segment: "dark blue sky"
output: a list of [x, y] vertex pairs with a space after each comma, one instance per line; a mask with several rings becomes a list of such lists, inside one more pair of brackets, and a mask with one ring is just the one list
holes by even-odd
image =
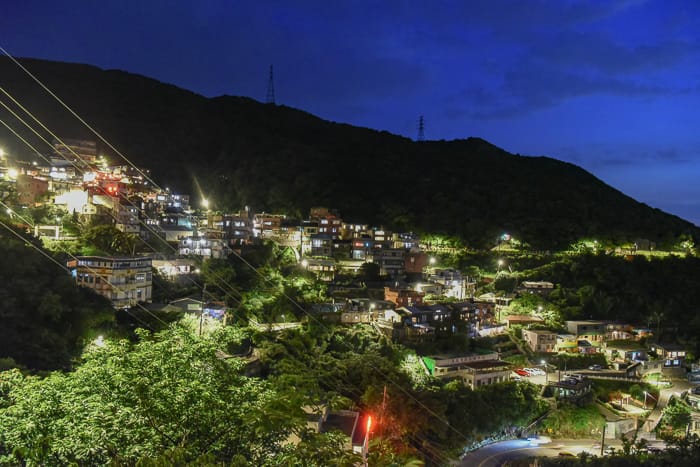
[[0, 23], [0, 44], [14, 55], [87, 63], [139, 73], [209, 96], [231, 94], [265, 100], [269, 64], [274, 64], [277, 103], [299, 108], [328, 119], [415, 137], [418, 117], [424, 114], [426, 139], [452, 139], [478, 135], [513, 153], [549, 156], [579, 164], [606, 182], [637, 199], [700, 224], [700, 137], [696, 129], [700, 115], [700, 2], [677, 0], [580, 1], [566, 0], [403, 1], [161, 0], [68, 0], [60, 2], [25, 0], [4, 3]]

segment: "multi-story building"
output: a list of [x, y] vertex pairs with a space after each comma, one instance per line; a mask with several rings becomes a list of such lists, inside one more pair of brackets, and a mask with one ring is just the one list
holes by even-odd
[[424, 293], [414, 290], [406, 288], [392, 287], [384, 287], [384, 300], [392, 302], [398, 307], [404, 307], [423, 304]]
[[535, 330], [523, 329], [522, 332], [523, 339], [533, 351], [538, 352], [547, 352], [545, 353], [555, 352], [557, 347], [557, 334], [551, 331], [545, 330]]
[[379, 249], [375, 248], [372, 254], [372, 262], [376, 264], [380, 267], [380, 273], [388, 276], [394, 278], [401, 276], [404, 272], [405, 260], [404, 262], [405, 249], [385, 248]]
[[543, 281], [523, 281], [520, 287], [520, 290], [525, 293], [537, 294], [546, 296], [553, 291], [554, 287], [554, 283]]
[[259, 213], [254, 215], [253, 220], [253, 232], [256, 237], [269, 238], [273, 237], [279, 232], [282, 220], [286, 217], [282, 214]]
[[601, 321], [596, 321], [587, 320], [583, 321], [566, 321], [565, 323], [568, 331], [576, 336], [579, 340], [583, 339], [593, 343], [600, 343], [603, 341], [606, 334], [606, 325]]
[[428, 280], [443, 285], [443, 292], [445, 296], [455, 298], [459, 300], [463, 300], [472, 295], [475, 289], [475, 283], [470, 281], [463, 277], [460, 271], [453, 269], [434, 269], [431, 274], [428, 275]]
[[224, 240], [193, 236], [184, 238], [179, 241], [179, 254], [186, 256], [190, 255], [199, 256], [206, 258], [215, 258], [219, 259], [228, 257], [232, 252]]
[[18, 197], [19, 204], [27, 206], [33, 206], [44, 195], [48, 193], [49, 187], [49, 182], [45, 179], [23, 174], [18, 174], [15, 185]]
[[140, 257], [114, 257], [84, 256], [68, 262], [67, 265], [78, 285], [92, 289], [97, 293], [104, 296], [110, 300], [115, 308], [127, 308], [142, 302], [150, 302], [152, 295], [152, 258]]
[[374, 240], [371, 238], [366, 236], [362, 237], [354, 238], [351, 242], [351, 255], [352, 259], [366, 261], [371, 258], [372, 251], [374, 247]]
[[506, 362], [499, 360], [498, 352], [486, 352], [460, 355], [439, 355], [422, 357], [423, 362], [431, 375], [439, 378], [460, 379], [473, 389], [480, 386], [509, 381], [512, 366]]

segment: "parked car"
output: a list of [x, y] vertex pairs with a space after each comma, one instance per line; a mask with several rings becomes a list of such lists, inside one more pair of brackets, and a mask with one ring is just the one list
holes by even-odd
[[518, 375], [527, 377], [531, 375], [526, 371], [523, 369], [516, 369], [515, 371]]
[[591, 370], [598, 371], [603, 369], [601, 365], [597, 364], [596, 364], [589, 366], [588, 369]]

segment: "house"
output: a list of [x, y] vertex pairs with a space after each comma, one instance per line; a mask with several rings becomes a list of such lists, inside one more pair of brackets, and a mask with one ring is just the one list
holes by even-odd
[[441, 326], [452, 318], [452, 311], [444, 305], [421, 305], [415, 306], [401, 307], [396, 310], [397, 313], [402, 313], [407, 324], [429, 324], [435, 326]]
[[601, 321], [583, 320], [585, 321], [566, 321], [565, 323], [568, 331], [579, 339], [586, 340], [592, 343], [602, 343], [606, 334], [606, 325]]
[[453, 269], [441, 269], [435, 268], [427, 278], [431, 281], [443, 285], [443, 293], [445, 296], [455, 298], [459, 300], [463, 300], [472, 295], [475, 285], [473, 282], [468, 282], [466, 278], [463, 277], [460, 271]]
[[271, 214], [262, 212], [264, 213], [258, 213], [253, 216], [253, 233], [255, 237], [272, 238], [280, 232], [281, 221], [286, 217], [282, 214]]
[[557, 334], [551, 331], [545, 330], [536, 330], [522, 329], [522, 335], [523, 339], [534, 352], [543, 352], [548, 353], [555, 352], [557, 347]]
[[344, 449], [363, 456], [367, 454], [369, 437], [368, 428], [371, 432], [371, 422], [368, 415], [362, 417], [358, 412], [346, 410], [331, 411], [322, 422], [320, 432], [325, 433], [333, 431], [337, 431], [345, 435]]
[[498, 352], [485, 351], [480, 353], [424, 356], [422, 360], [429, 374], [439, 378], [460, 379], [473, 389], [485, 385], [508, 381], [512, 370], [512, 364], [499, 360]]
[[48, 180], [24, 174], [18, 174], [15, 185], [19, 204], [26, 206], [32, 206], [41, 199], [41, 197], [47, 194], [49, 190], [49, 184]]
[[547, 386], [547, 391], [551, 391], [552, 395], [557, 399], [563, 399], [575, 402], [585, 397], [591, 393], [592, 387], [591, 381], [584, 377], [568, 377], [559, 381], [549, 382]]
[[310, 255], [318, 257], [331, 257], [333, 249], [333, 240], [331, 235], [324, 233], [315, 234], [310, 236], [311, 242], [311, 246]]
[[68, 262], [67, 266], [70, 270], [73, 277], [78, 285], [92, 289], [97, 293], [104, 296], [111, 301], [115, 308], [128, 308], [142, 302], [150, 302], [152, 295], [152, 259], [145, 257], [119, 257], [81, 256]]
[[405, 251], [404, 249], [389, 248], [374, 248], [372, 252], [372, 262], [376, 264], [380, 267], [380, 273], [388, 276], [394, 278], [401, 276], [404, 272], [405, 263], [404, 259]]
[[546, 296], [550, 294], [554, 289], [554, 284], [550, 282], [542, 281], [523, 281], [518, 290], [522, 293], [538, 294], [539, 295]]
[[[370, 415], [361, 416], [359, 412], [347, 410], [338, 410], [330, 411], [326, 405], [319, 407], [313, 407], [305, 406], [303, 409], [306, 415], [306, 427], [318, 433], [338, 432], [344, 435], [343, 449], [364, 456], [367, 454], [369, 438], [368, 429], [371, 434], [372, 426]], [[291, 434], [287, 440], [287, 443], [295, 445], [302, 441], [297, 434]]]
[[214, 239], [196, 236], [182, 238], [178, 243], [179, 249], [179, 254], [185, 256], [193, 255], [194, 256], [200, 256], [204, 258], [215, 258], [219, 259], [226, 258], [233, 252], [228, 246], [225, 241], [218, 239]]
[[602, 348], [608, 360], [613, 361], [647, 361], [648, 359], [647, 349], [636, 341], [624, 339], [620, 340], [611, 340], [604, 343]]
[[377, 321], [379, 315], [378, 311], [371, 310], [353, 311], [348, 311], [346, 310], [341, 312], [340, 323], [346, 324], [371, 323]]
[[605, 340], [617, 340], [634, 339], [636, 336], [634, 332], [634, 328], [631, 324], [625, 323], [614, 323], [610, 322], [605, 324]]
[[[606, 422], [605, 439], [622, 439], [631, 434], [633, 435], [637, 427], [636, 419], [629, 417], [621, 417], [610, 410], [599, 404], [595, 405], [604, 417]], [[632, 435], [627, 439], [632, 439]]]
[[333, 280], [335, 276], [335, 263], [333, 260], [320, 258], [306, 258], [301, 262], [308, 270], [315, 273], [320, 280], [328, 282]]
[[585, 339], [576, 339], [577, 347], [577, 352], [583, 354], [593, 354], [598, 353], [598, 347], [594, 346], [591, 342]]
[[202, 316], [220, 320], [224, 318], [227, 309], [224, 302], [216, 301], [203, 301], [196, 298], [186, 297], [187, 298], [178, 299], [173, 301], [168, 304], [168, 309], [190, 314], [193, 313], [199, 316], [202, 312]]
[[404, 269], [407, 274], [418, 274], [423, 272], [424, 268], [428, 265], [429, 259], [427, 254], [419, 250], [409, 250], [404, 257]]
[[357, 260], [367, 261], [371, 258], [374, 247], [374, 240], [368, 236], [361, 236], [363, 237], [353, 238], [351, 242], [351, 255], [352, 259]]
[[515, 325], [520, 325], [522, 326], [532, 324], [540, 324], [545, 323], [543, 319], [539, 317], [530, 315], [510, 315], [505, 318], [506, 323], [509, 329]]
[[[170, 280], [175, 280], [179, 277], [188, 275], [193, 273], [196, 268], [195, 260], [190, 258], [177, 258], [173, 259], [152, 259], [152, 266], [160, 273], [165, 276]], [[185, 279], [190, 283], [189, 279]]]
[[396, 306], [401, 307], [419, 305], [423, 303], [423, 298], [425, 294], [412, 289], [386, 286], [384, 289], [384, 300], [393, 302]]
[[557, 334], [557, 340], [556, 351], [559, 352], [575, 353], [578, 352], [578, 342], [575, 335], [569, 334]]
[[685, 364], [686, 350], [681, 345], [669, 343], [660, 344], [658, 343], [650, 344], [650, 350], [656, 354], [663, 362], [664, 369], [680, 368], [684, 368]]
[[697, 394], [697, 390], [691, 390], [686, 393], [684, 397], [685, 402], [691, 407], [691, 421], [688, 428], [689, 432], [696, 435], [700, 435], [700, 394]]

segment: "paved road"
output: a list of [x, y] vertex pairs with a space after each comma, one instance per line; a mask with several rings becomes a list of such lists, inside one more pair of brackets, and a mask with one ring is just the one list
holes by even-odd
[[[532, 445], [526, 440], [519, 439], [496, 443], [479, 449], [466, 455], [461, 461], [460, 466], [465, 467], [499, 467], [506, 461], [526, 458], [536, 456], [557, 457], [562, 452], [569, 452], [576, 455], [583, 451], [600, 456], [600, 447], [592, 448], [599, 440], [588, 439], [574, 440], [554, 440], [550, 443], [542, 445]], [[618, 441], [614, 441], [610, 445], [606, 440], [606, 446], [612, 445], [618, 448], [622, 447]]]
[[693, 385], [687, 381], [679, 380], [674, 380], [672, 388], [665, 388], [661, 389], [659, 399], [655, 407], [640, 430], [639, 437], [651, 437], [650, 431], [651, 433], [659, 423], [664, 408], [667, 406], [671, 396], [680, 397], [682, 393], [690, 389]]

